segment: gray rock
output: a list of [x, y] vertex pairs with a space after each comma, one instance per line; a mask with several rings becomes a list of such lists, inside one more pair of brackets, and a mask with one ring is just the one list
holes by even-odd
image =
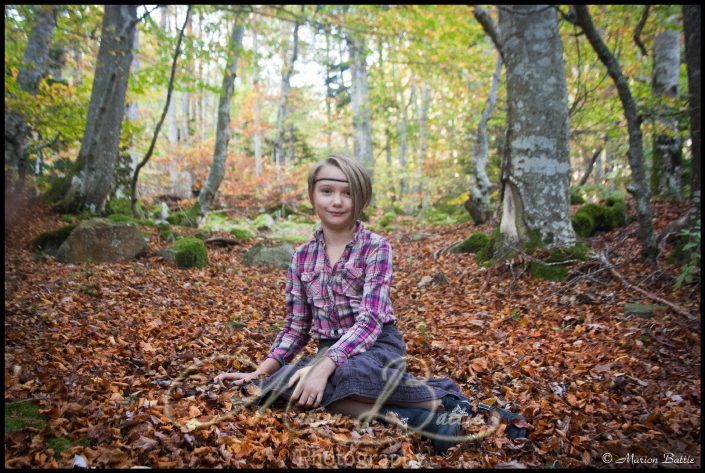
[[243, 263], [248, 266], [256, 266], [260, 265], [269, 266], [273, 266], [282, 269], [288, 269], [294, 249], [292, 245], [286, 243], [271, 247], [267, 247], [261, 243], [255, 245], [243, 255]]
[[115, 222], [105, 219], [97, 218], [83, 221], [60, 246], [56, 255], [58, 261], [69, 263], [94, 262], [110, 262], [130, 260], [142, 255], [146, 251], [147, 243], [138, 226], [124, 222]]

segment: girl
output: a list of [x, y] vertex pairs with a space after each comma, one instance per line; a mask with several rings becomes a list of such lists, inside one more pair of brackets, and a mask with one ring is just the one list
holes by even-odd
[[[287, 275], [286, 294], [287, 315], [284, 327], [276, 338], [267, 356], [254, 372], [221, 373], [213, 381], [235, 380], [233, 384], [243, 385], [259, 379], [260, 404], [284, 398], [305, 408], [325, 407], [328, 411], [368, 420], [373, 416], [383, 421], [387, 413], [395, 413], [405, 425], [420, 429], [421, 434], [432, 439], [436, 453], [442, 453], [459, 442], [461, 416], [476, 413], [455, 382], [446, 378], [429, 379], [423, 382], [406, 373], [403, 358], [406, 352], [402, 336], [396, 327], [390, 296], [392, 277], [392, 251], [387, 239], [366, 229], [358, 218], [371, 199], [371, 179], [362, 164], [344, 154], [333, 154], [314, 165], [308, 175], [308, 194], [312, 205], [321, 222], [313, 237], [294, 252]], [[318, 355], [313, 359], [306, 357], [295, 364], [289, 364], [312, 337], [318, 341]], [[525, 436], [526, 430], [510, 424], [506, 432], [512, 437]], [[519, 416], [499, 409], [502, 419], [510, 422]], [[457, 414], [449, 423], [447, 414], [441, 417], [441, 411], [452, 411]]]

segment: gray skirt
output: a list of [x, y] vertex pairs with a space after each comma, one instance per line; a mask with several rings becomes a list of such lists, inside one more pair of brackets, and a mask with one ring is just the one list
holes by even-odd
[[[351, 357], [329, 377], [322, 398], [321, 405], [325, 407], [338, 400], [354, 395], [377, 399], [381, 399], [387, 404], [427, 401], [439, 399], [448, 394], [460, 397], [462, 393], [456, 383], [448, 378], [419, 379], [407, 372], [404, 358], [406, 353], [405, 344], [401, 334], [392, 322], [384, 325], [377, 339], [371, 348], [364, 352]], [[272, 375], [257, 382], [261, 390], [258, 400], [259, 404], [275, 405], [288, 402], [296, 386], [287, 389], [288, 381], [296, 371], [316, 362], [316, 358], [324, 355], [324, 350], [331, 346], [337, 339], [320, 340], [316, 357], [304, 357], [296, 363], [284, 365]]]

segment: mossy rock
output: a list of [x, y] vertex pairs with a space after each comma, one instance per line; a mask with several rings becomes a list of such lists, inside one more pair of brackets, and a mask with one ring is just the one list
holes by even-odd
[[4, 407], [4, 420], [5, 434], [9, 434], [27, 428], [32, 428], [42, 430], [47, 424], [47, 420], [43, 415], [39, 413], [39, 407], [26, 400], [5, 402]]
[[123, 214], [112, 214], [107, 217], [108, 220], [115, 222], [134, 224], [138, 224], [138, 221], [133, 218], [130, 216]]
[[583, 261], [587, 260], [589, 248], [585, 243], [579, 243], [574, 246], [565, 248], [556, 248], [549, 251], [549, 255], [546, 262], [553, 263], [557, 263], [574, 260]]
[[390, 227], [396, 222], [397, 216], [394, 212], [386, 212], [377, 222], [377, 226], [383, 229], [387, 229]]
[[266, 213], [262, 213], [254, 219], [253, 224], [255, 228], [259, 230], [263, 228], [270, 229], [272, 228], [275, 222], [272, 216]]
[[310, 239], [315, 231], [316, 225], [314, 222], [303, 222], [294, 219], [290, 220], [283, 220], [277, 221], [268, 236], [272, 240], [290, 243], [304, 243]]
[[573, 205], [584, 204], [585, 200], [581, 193], [578, 189], [572, 188], [570, 190], [570, 204]]
[[[206, 247], [203, 241], [194, 237], [185, 237], [174, 242], [166, 251], [173, 253], [173, 261], [176, 266], [180, 268], [192, 268], [190, 267], [203, 268], [208, 264]], [[167, 256], [167, 259], [171, 260], [171, 258]]]
[[455, 247], [450, 251], [453, 253], [477, 253], [482, 250], [486, 248], [490, 241], [489, 236], [482, 232], [478, 232], [472, 234], [465, 240], [459, 245]]
[[237, 240], [242, 241], [246, 241], [251, 240], [255, 238], [255, 234], [252, 230], [245, 226], [238, 225], [232, 228], [229, 233]]
[[41, 233], [32, 241], [32, 247], [36, 250], [50, 252], [55, 252], [68, 237], [77, 226], [77, 224], [69, 224], [71, 225], [66, 225], [53, 230]]
[[595, 227], [595, 222], [592, 216], [587, 213], [578, 212], [572, 219], [572, 225], [575, 232], [579, 237], [586, 238], [591, 236]]
[[[127, 198], [118, 198], [109, 200], [106, 204], [106, 215], [123, 215], [132, 216], [131, 205], [131, 200]], [[143, 204], [138, 200], [136, 206], [137, 211], [140, 216], [144, 215], [144, 208]]]
[[560, 265], [548, 265], [532, 261], [529, 266], [529, 272], [535, 277], [539, 279], [553, 281], [563, 281], [567, 278], [568, 270], [564, 267]]

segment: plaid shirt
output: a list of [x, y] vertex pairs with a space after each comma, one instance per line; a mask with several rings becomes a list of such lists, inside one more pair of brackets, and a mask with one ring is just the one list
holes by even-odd
[[326, 354], [339, 368], [350, 357], [363, 352], [370, 348], [377, 338], [384, 323], [395, 321], [390, 298], [390, 289], [392, 281], [392, 250], [387, 239], [365, 229], [361, 221], [357, 220], [357, 229], [351, 242], [347, 244], [338, 262], [330, 269], [322, 228], [320, 223], [313, 237], [294, 252], [287, 275], [286, 290], [287, 315], [284, 327], [277, 336], [267, 357], [276, 359], [282, 366], [291, 361], [310, 339], [340, 339], [328, 349]]

